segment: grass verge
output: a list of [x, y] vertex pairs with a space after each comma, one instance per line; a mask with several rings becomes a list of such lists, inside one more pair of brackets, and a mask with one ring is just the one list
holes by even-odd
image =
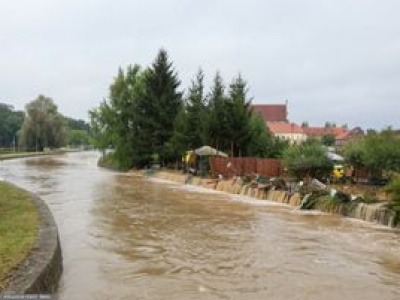
[[123, 172], [127, 171], [130, 169], [120, 164], [116, 158], [114, 153], [109, 153], [105, 155], [104, 155], [99, 159], [98, 164], [99, 167], [106, 168], [112, 170]]
[[17, 266], [26, 256], [34, 244], [38, 230], [38, 215], [34, 203], [30, 200], [30, 196], [28, 192], [22, 191], [4, 182], [0, 182], [0, 291], [3, 289], [11, 270]]

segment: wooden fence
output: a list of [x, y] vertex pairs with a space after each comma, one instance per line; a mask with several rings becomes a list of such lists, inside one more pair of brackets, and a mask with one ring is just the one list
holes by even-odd
[[210, 158], [210, 169], [213, 175], [221, 174], [225, 177], [228, 178], [232, 177], [236, 175], [241, 176], [258, 174], [267, 177], [281, 177], [283, 169], [282, 165], [281, 160], [277, 159], [271, 159], [248, 157], [240, 158], [242, 157], [229, 158], [225, 158], [214, 156]]

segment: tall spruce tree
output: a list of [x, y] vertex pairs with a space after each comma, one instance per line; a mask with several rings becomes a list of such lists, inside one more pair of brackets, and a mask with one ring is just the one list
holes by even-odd
[[168, 144], [173, 134], [173, 129], [176, 117], [182, 106], [182, 93], [178, 90], [180, 83], [177, 74], [168, 58], [167, 52], [163, 49], [161, 49], [151, 67], [147, 69], [144, 75], [142, 93], [136, 106], [138, 115], [138, 139], [140, 143], [139, 147], [144, 148], [145, 146], [146, 153], [151, 153], [159, 157], [161, 163], [165, 164], [173, 160]]
[[174, 123], [174, 131], [169, 143], [168, 142], [168, 147], [172, 155], [177, 159], [181, 156], [189, 149], [188, 145], [189, 143], [187, 134], [188, 118], [185, 105], [183, 105], [178, 113]]
[[229, 95], [229, 104], [228, 106], [230, 127], [229, 129], [231, 141], [231, 156], [243, 156], [247, 155], [247, 151], [248, 145], [252, 137], [251, 134], [251, 119], [252, 111], [250, 106], [252, 101], [247, 96], [248, 89], [247, 88], [247, 84], [240, 74], [235, 78], [234, 78], [230, 86]]
[[185, 135], [187, 138], [187, 147], [190, 149], [194, 149], [204, 145], [205, 141], [205, 130], [206, 105], [206, 101], [204, 93], [204, 72], [200, 69], [196, 75], [195, 80], [192, 80], [188, 95], [186, 102], [187, 118], [187, 125], [185, 129]]
[[218, 71], [214, 78], [213, 85], [209, 96], [209, 100], [207, 112], [208, 113], [207, 126], [207, 139], [209, 144], [214, 147], [220, 150], [226, 151], [230, 148], [229, 123], [229, 113], [227, 107], [227, 98], [225, 94], [225, 87], [222, 78]]

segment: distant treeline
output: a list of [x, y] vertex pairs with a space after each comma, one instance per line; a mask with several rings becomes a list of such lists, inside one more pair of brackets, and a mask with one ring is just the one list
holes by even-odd
[[90, 141], [90, 127], [88, 123], [83, 120], [78, 120], [68, 117], [63, 116], [59, 113], [56, 105], [52, 99], [39, 94], [37, 98], [26, 105], [26, 111], [16, 111], [12, 105], [0, 103], [0, 148], [32, 150], [41, 151], [45, 148], [59, 148], [67, 145], [76, 146], [87, 145]]

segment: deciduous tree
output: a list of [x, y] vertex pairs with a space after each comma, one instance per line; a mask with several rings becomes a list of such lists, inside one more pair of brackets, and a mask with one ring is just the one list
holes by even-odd
[[66, 137], [66, 125], [63, 116], [59, 113], [56, 105], [52, 99], [43, 95], [39, 95], [35, 100], [26, 105], [26, 116], [21, 131], [21, 143], [26, 147], [30, 149], [34, 149], [37, 151], [43, 151], [44, 148], [57, 148], [65, 145]]

